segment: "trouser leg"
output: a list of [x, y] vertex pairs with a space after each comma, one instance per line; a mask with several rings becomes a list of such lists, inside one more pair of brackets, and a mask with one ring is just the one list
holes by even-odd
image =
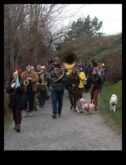
[[52, 106], [53, 114], [57, 114], [57, 94], [55, 89], [52, 89], [51, 92], [51, 96]]
[[34, 92], [30, 92], [29, 94], [28, 92], [28, 96], [29, 106], [29, 112], [32, 112], [33, 111], [34, 103], [34, 95], [35, 97]]
[[58, 101], [58, 113], [60, 114], [62, 110], [62, 106], [63, 100], [64, 91], [62, 90], [63, 91], [58, 91], [57, 95]]

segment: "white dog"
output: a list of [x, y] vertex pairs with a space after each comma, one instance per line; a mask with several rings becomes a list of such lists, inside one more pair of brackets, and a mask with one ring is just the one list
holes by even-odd
[[116, 94], [112, 94], [112, 95], [109, 102], [110, 106], [110, 110], [114, 112], [116, 111], [117, 99], [117, 95]]

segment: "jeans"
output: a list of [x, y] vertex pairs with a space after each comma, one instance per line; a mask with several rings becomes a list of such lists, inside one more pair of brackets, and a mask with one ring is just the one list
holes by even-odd
[[84, 92], [84, 88], [79, 88], [79, 99], [82, 98]]
[[60, 113], [61, 115], [62, 106], [64, 91], [64, 90], [51, 89], [51, 98], [52, 104], [53, 114], [57, 114], [57, 110], [59, 115]]

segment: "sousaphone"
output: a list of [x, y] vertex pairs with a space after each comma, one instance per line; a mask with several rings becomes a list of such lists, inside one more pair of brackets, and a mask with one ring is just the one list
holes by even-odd
[[70, 51], [66, 52], [65, 52], [62, 57], [63, 66], [67, 71], [67, 75], [69, 75], [72, 71], [76, 64], [77, 60], [76, 54], [72, 52], [68, 52]]

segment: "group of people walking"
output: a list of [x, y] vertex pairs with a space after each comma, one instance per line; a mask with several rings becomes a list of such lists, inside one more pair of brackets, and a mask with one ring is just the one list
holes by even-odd
[[58, 115], [60, 117], [62, 113], [63, 99], [65, 89], [67, 89], [70, 102], [70, 109], [76, 112], [77, 101], [83, 97], [84, 97], [84, 92], [91, 88], [91, 101], [94, 100], [95, 108], [97, 111], [97, 100], [98, 94], [102, 87], [103, 83], [105, 79], [106, 72], [104, 72], [104, 77], [102, 68], [104, 69], [103, 65], [98, 65], [92, 61], [92, 65], [86, 63], [82, 64], [81, 62], [76, 64], [68, 75], [67, 69], [63, 68], [61, 61], [60, 56], [55, 56], [53, 60], [50, 60], [48, 66], [46, 67], [43, 65], [37, 65], [36, 72], [34, 67], [29, 64], [26, 66], [26, 70], [23, 72], [17, 69], [14, 73], [12, 73], [7, 87], [7, 91], [10, 95], [10, 101], [9, 106], [12, 110], [13, 114], [13, 118], [15, 123], [15, 128], [17, 132], [20, 132], [20, 127], [22, 119], [22, 110], [25, 110], [26, 115], [31, 116], [34, 109], [37, 110], [36, 100], [38, 99], [39, 104], [40, 108], [44, 108], [44, 106], [48, 97], [47, 94], [49, 92], [51, 93], [52, 113], [52, 118], [56, 119]]

